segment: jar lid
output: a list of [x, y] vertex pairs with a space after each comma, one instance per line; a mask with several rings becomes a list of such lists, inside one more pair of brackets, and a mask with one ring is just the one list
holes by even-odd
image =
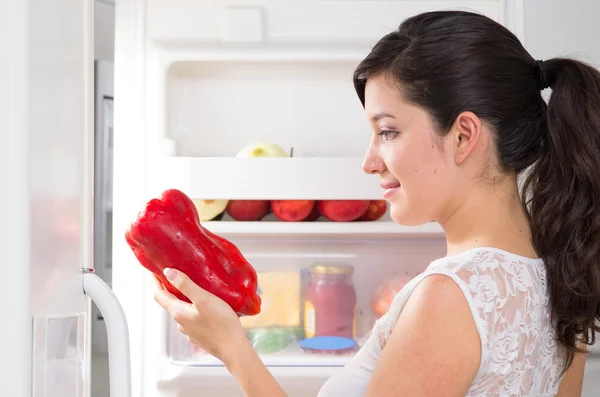
[[356, 347], [357, 343], [353, 339], [341, 337], [333, 336], [318, 336], [304, 339], [297, 341], [301, 348], [306, 349], [314, 350], [331, 351], [336, 351], [350, 349]]
[[311, 272], [319, 274], [352, 274], [354, 270], [354, 267], [350, 265], [330, 264], [315, 264], [310, 267]]

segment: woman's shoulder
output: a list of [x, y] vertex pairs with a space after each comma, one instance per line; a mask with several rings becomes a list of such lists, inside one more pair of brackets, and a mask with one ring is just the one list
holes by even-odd
[[[439, 297], [438, 290], [442, 284], [448, 293], [454, 294], [457, 299], [462, 296], [464, 302], [470, 310], [482, 343], [482, 363], [487, 361], [488, 353], [494, 345], [508, 331], [498, 328], [488, 328], [498, 320], [507, 324], [515, 324], [525, 321], [524, 310], [537, 310], [544, 311], [547, 301], [545, 274], [542, 260], [523, 257], [498, 249], [484, 247], [465, 251], [457, 255], [441, 258], [432, 262], [424, 272], [411, 281], [394, 299], [387, 314], [376, 328], [381, 346], [385, 345], [405, 305], [417, 289], [421, 290], [420, 295], [431, 294], [431, 299], [450, 299]], [[523, 329], [530, 328], [525, 324], [521, 324]], [[451, 288], [450, 284], [454, 284], [460, 288]]]
[[485, 247], [480, 247], [468, 250], [456, 255], [450, 256], [433, 261], [427, 269], [425, 274], [442, 274], [451, 277], [461, 288], [472, 309], [473, 310], [486, 312], [502, 310], [512, 298], [522, 299], [525, 295], [533, 297], [543, 305], [546, 298], [546, 273], [543, 260], [524, 257], [497, 248]]
[[483, 278], [503, 282], [513, 279], [518, 283], [520, 288], [530, 287], [539, 282], [545, 283], [545, 270], [543, 260], [524, 257], [498, 248], [488, 247], [478, 247], [467, 250], [455, 255], [449, 256], [432, 261], [425, 271], [426, 274], [444, 274], [458, 276], [461, 280], [468, 282], [473, 278]]
[[[547, 302], [545, 271], [542, 260], [522, 257], [500, 249], [487, 247], [480, 247], [467, 250], [459, 254], [445, 257], [432, 261], [424, 272], [416, 277], [399, 292], [395, 297], [386, 316], [381, 321], [383, 338], [388, 337], [402, 309], [416, 288], [425, 280], [435, 275], [444, 276], [452, 280], [459, 287], [458, 291], [463, 295], [474, 317], [480, 331], [485, 334], [488, 315], [496, 315], [505, 310], [511, 312], [512, 300], [524, 301], [524, 297], [529, 297], [525, 301], [533, 303], [541, 307]], [[429, 288], [430, 293], [435, 293], [434, 289]]]

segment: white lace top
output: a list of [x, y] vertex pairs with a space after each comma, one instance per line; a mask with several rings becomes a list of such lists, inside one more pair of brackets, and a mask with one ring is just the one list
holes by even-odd
[[376, 362], [384, 347], [407, 300], [419, 282], [429, 275], [440, 274], [450, 277], [459, 285], [469, 304], [482, 344], [482, 356], [479, 370], [466, 396], [531, 397], [550, 397], [556, 395], [561, 378], [562, 352], [555, 341], [553, 328], [550, 321], [550, 311], [545, 268], [542, 260], [522, 257], [494, 248], [475, 248], [457, 255], [433, 261], [424, 272], [409, 282], [395, 297], [387, 314], [377, 321], [368, 340], [348, 364], [325, 383], [317, 397], [360, 397], [364, 395]]

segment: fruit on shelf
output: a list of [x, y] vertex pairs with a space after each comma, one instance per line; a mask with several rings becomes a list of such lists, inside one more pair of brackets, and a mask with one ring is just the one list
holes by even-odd
[[306, 219], [311, 213], [315, 205], [315, 200], [271, 200], [271, 207], [274, 214], [277, 218], [283, 221], [296, 222]]
[[413, 277], [407, 274], [398, 274], [387, 278], [380, 284], [371, 301], [371, 308], [377, 317], [381, 317], [387, 312], [392, 301], [400, 291]]
[[237, 221], [259, 221], [269, 212], [270, 203], [268, 200], [230, 200], [226, 208], [227, 214]]
[[309, 222], [316, 221], [321, 215], [318, 209], [316, 204], [315, 204], [311, 212], [304, 220], [305, 222]]
[[274, 143], [266, 142], [259, 142], [246, 145], [240, 150], [236, 156], [238, 158], [246, 158], [269, 157], [290, 157], [289, 153], [280, 146]]
[[339, 222], [345, 222], [354, 221], [365, 213], [369, 205], [369, 200], [323, 200], [317, 202], [318, 211], [329, 220]]
[[374, 221], [379, 219], [386, 213], [387, 207], [387, 202], [384, 200], [371, 200], [366, 211], [360, 217], [355, 220], [358, 221]]
[[221, 220], [224, 214], [229, 201], [227, 200], [193, 200], [194, 205], [195, 205], [198, 212], [200, 221]]

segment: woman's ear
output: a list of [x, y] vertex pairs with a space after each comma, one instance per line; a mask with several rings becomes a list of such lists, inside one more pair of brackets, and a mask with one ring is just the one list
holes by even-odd
[[473, 112], [467, 111], [458, 115], [454, 123], [450, 133], [450, 138], [452, 142], [452, 150], [454, 150], [454, 158], [457, 164], [462, 164], [477, 145], [481, 139], [482, 131], [482, 122]]

